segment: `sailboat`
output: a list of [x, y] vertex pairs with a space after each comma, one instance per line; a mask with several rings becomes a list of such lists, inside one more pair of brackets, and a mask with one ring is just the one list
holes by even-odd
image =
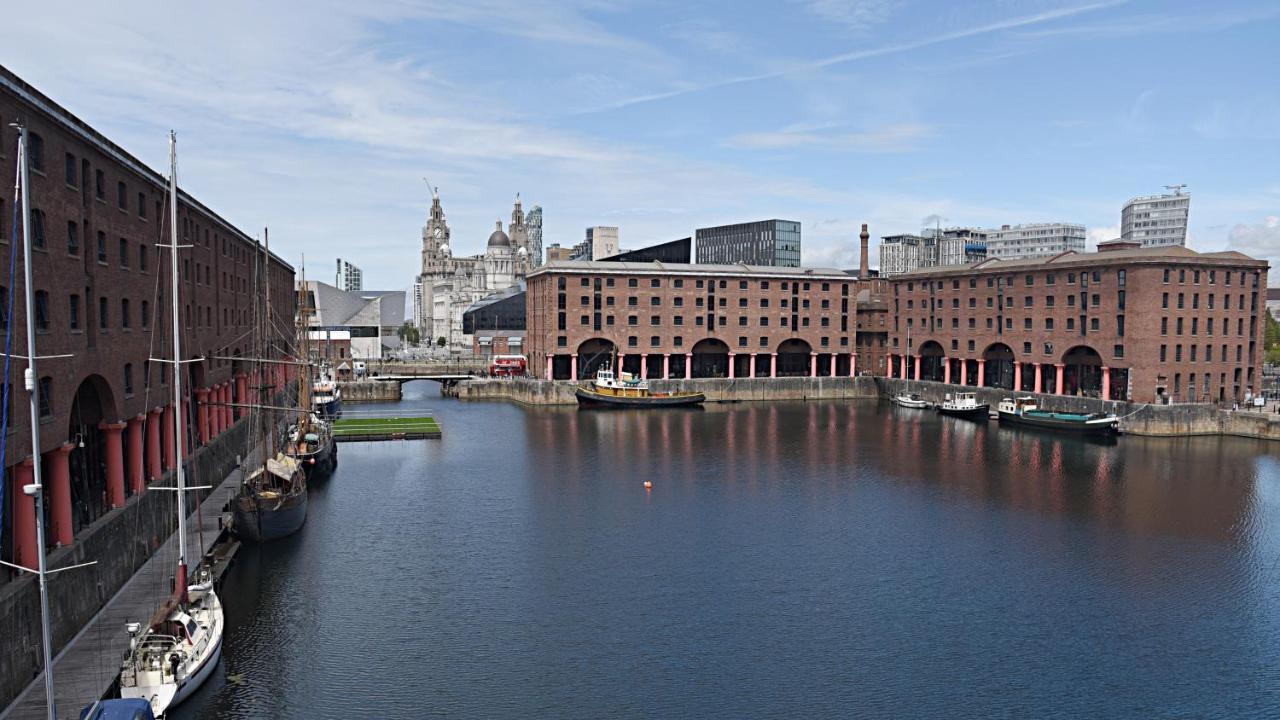
[[[267, 442], [262, 464], [243, 469], [244, 475], [239, 492], [232, 502], [232, 529], [239, 538], [256, 542], [263, 542], [287, 536], [299, 530], [306, 521], [308, 502], [307, 477], [299, 461], [285, 453], [276, 451], [276, 424], [273, 417], [274, 406], [269, 402], [260, 402], [256, 413], [257, 431], [249, 436], [251, 445], [260, 437]], [[265, 324], [264, 337], [268, 337], [273, 328], [271, 316], [269, 272], [265, 272]], [[264, 253], [269, 260], [269, 234], [265, 239]], [[258, 393], [272, 386], [261, 382]], [[255, 346], [266, 347], [268, 343], [264, 342]], [[262, 376], [260, 367], [256, 375]], [[255, 335], [261, 328], [255, 327]]]
[[170, 132], [170, 238], [173, 359], [173, 393], [174, 417], [177, 457], [175, 470], [178, 518], [178, 556], [174, 590], [144, 628], [140, 623], [128, 623], [129, 647], [122, 664], [119, 681], [121, 698], [146, 700], [157, 717], [186, 699], [208, 679], [220, 659], [224, 627], [223, 609], [207, 568], [198, 567], [194, 583], [188, 585], [186, 491], [197, 489], [186, 487], [183, 453], [186, 447], [182, 390], [183, 370], [178, 292], [180, 287], [177, 253], [179, 249], [177, 232], [176, 135]]
[[304, 263], [298, 302], [298, 314], [296, 320], [296, 343], [297, 355], [301, 358], [303, 371], [299, 372], [299, 391], [298, 395], [299, 415], [297, 422], [290, 427], [288, 454], [301, 464], [308, 478], [329, 475], [337, 465], [337, 448], [330, 424], [321, 418], [313, 409], [312, 392], [315, 386], [311, 380], [311, 362], [309, 340], [309, 309], [306, 296], [307, 289]]

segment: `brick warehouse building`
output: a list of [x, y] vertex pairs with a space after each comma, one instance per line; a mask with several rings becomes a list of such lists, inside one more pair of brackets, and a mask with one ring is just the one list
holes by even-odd
[[1199, 253], [1183, 247], [1139, 248], [1136, 243], [1111, 241], [1094, 253], [1065, 253], [1049, 258], [983, 262], [959, 267], [918, 270], [891, 278], [890, 349], [891, 375], [951, 383], [1144, 402], [1232, 402], [1260, 389], [1267, 263], [1236, 252]]
[[847, 376], [862, 368], [883, 368], [887, 328], [882, 292], [888, 285], [878, 280], [860, 284], [856, 276], [833, 269], [619, 262], [553, 261], [528, 275], [527, 336], [530, 373], [536, 377], [569, 380], [593, 377], [596, 369], [617, 349], [624, 369], [651, 378], [818, 376]]
[[[148, 363], [148, 357], [168, 357], [170, 335], [169, 255], [156, 244], [168, 237], [167, 179], [8, 71], [0, 67], [0, 169], [11, 177], [16, 166], [17, 122], [29, 128], [33, 250], [31, 265], [36, 280], [37, 354], [54, 357], [39, 362], [43, 392], [41, 443], [51, 546], [71, 544], [79, 531], [138, 493], [173, 465], [176, 454], [169, 394], [171, 366]], [[185, 358], [207, 358], [186, 366], [190, 401], [191, 444], [205, 443], [232, 425], [235, 413], [225, 404], [250, 397], [247, 364], [215, 356], [249, 356], [255, 287], [264, 262], [269, 266], [273, 308], [287, 325], [294, 317], [293, 268], [274, 255], [267, 259], [258, 243], [192, 197], [180, 192], [179, 222], [181, 263]], [[34, 502], [20, 491], [33, 477], [25, 394], [21, 383], [23, 363], [14, 360], [9, 376], [13, 391], [10, 409], [1, 545], [4, 559], [30, 567], [35, 564]], [[0, 201], [0, 307], [14, 299], [12, 320], [0, 323], [18, 356], [25, 352], [25, 309], [20, 256], [15, 285], [10, 288], [8, 266], [21, 245], [14, 246], [14, 199], [10, 193]]]

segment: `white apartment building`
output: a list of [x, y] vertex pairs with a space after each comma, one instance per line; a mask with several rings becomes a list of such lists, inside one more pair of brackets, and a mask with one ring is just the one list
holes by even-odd
[[348, 261], [337, 257], [336, 268], [335, 286], [346, 292], [359, 292], [363, 290], [362, 273], [361, 269]]
[[986, 238], [987, 257], [1001, 259], [1047, 257], [1069, 251], [1084, 252], [1086, 248], [1086, 230], [1084, 225], [1068, 223], [1035, 223], [1031, 224], [1003, 225], [999, 228], [985, 230]]
[[1182, 186], [1169, 186], [1175, 191], [1171, 194], [1140, 197], [1129, 200], [1122, 208], [1121, 225], [1121, 240], [1140, 242], [1143, 247], [1157, 246], [1185, 246], [1189, 214], [1190, 194], [1182, 192]]

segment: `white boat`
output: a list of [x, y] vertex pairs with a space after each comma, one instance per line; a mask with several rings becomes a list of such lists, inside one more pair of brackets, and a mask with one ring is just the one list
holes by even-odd
[[[135, 621], [127, 626], [130, 638], [129, 649], [123, 661], [119, 679], [121, 697], [147, 700], [156, 716], [160, 716], [190, 696], [208, 679], [220, 659], [224, 626], [223, 610], [207, 569], [200, 569], [195, 583], [188, 585], [186, 485], [183, 452], [185, 448], [182, 389], [185, 366], [177, 360], [181, 357], [180, 293], [172, 292], [173, 360], [168, 361], [173, 373], [173, 401], [177, 459], [175, 471], [178, 521], [178, 557], [174, 591], [144, 627]], [[170, 249], [172, 288], [182, 288], [178, 272], [176, 162], [176, 137], [170, 133]]]
[[895, 396], [892, 401], [899, 406], [912, 409], [926, 409], [930, 407], [930, 403], [922, 398], [917, 394], [912, 393]]
[[987, 418], [990, 410], [988, 403], [978, 403], [976, 393], [971, 392], [948, 393], [938, 408], [939, 413], [962, 417]]

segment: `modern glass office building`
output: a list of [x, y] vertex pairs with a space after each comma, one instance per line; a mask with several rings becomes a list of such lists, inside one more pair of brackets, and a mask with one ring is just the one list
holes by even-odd
[[1182, 186], [1170, 186], [1176, 191], [1171, 194], [1141, 197], [1129, 200], [1122, 208], [1121, 229], [1121, 239], [1140, 242], [1143, 247], [1185, 245], [1189, 214], [1190, 194], [1182, 192]]
[[760, 266], [799, 267], [801, 258], [801, 224], [796, 221], [773, 219], [769, 220], [697, 229], [695, 234], [696, 246], [696, 262], [700, 264], [742, 264]]

